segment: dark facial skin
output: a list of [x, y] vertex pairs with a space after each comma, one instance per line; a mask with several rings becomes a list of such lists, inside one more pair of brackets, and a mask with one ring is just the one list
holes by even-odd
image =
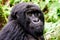
[[27, 23], [29, 23], [27, 26], [27, 30], [30, 30], [27, 32], [29, 32], [34, 35], [36, 36], [40, 36], [40, 33], [43, 32], [43, 28], [44, 22], [42, 21], [45, 21], [41, 19], [44, 19], [40, 17], [43, 16], [40, 12], [28, 12], [27, 14], [26, 12], [26, 17]]

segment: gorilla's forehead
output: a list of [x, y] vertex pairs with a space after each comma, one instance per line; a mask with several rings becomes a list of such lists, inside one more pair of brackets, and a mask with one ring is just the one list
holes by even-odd
[[40, 9], [36, 4], [24, 3], [19, 3], [19, 4], [15, 6], [15, 12], [21, 11], [19, 12], [26, 11], [24, 12], [29, 11], [29, 12], [32, 11], [38, 11], [36, 10], [40, 11]]

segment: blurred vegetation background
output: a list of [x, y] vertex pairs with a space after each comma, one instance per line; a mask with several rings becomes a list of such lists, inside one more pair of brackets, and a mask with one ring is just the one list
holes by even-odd
[[3, 26], [7, 23], [8, 19], [7, 19], [13, 6], [18, 3], [21, 2], [32, 2], [39, 6], [43, 12], [44, 14], [45, 19], [45, 23], [44, 28], [45, 26], [44, 33], [45, 40], [60, 40], [60, 0], [0, 0], [0, 30], [1, 30]]

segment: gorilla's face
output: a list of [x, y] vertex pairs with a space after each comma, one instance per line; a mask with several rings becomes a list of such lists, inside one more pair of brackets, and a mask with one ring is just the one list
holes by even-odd
[[38, 36], [42, 33], [43, 35], [44, 23], [44, 17], [42, 12], [37, 10], [38, 11], [31, 11], [26, 13], [26, 26], [27, 32], [28, 32], [34, 35]]
[[44, 18], [43, 14], [39, 8], [40, 7], [38, 7], [34, 5], [28, 5], [28, 7], [24, 7], [26, 8], [20, 12], [18, 10], [17, 15], [17, 19], [19, 23], [20, 21], [20, 23], [26, 31], [26, 32], [31, 34], [34, 35], [39, 36], [43, 34], [44, 24]]

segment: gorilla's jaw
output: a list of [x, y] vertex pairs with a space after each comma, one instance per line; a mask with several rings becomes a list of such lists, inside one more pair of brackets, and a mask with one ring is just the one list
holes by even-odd
[[36, 37], [40, 37], [43, 33], [43, 26], [41, 25], [37, 25], [37, 26], [33, 24], [34, 26], [31, 25], [26, 27], [26, 29], [25, 29], [27, 34], [30, 34]]

